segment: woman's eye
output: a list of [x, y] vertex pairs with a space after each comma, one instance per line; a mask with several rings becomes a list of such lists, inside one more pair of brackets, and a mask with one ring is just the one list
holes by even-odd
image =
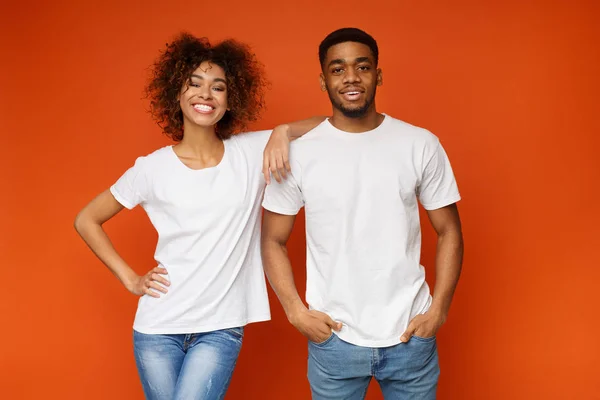
[[201, 86], [197, 83], [191, 82], [189, 86], [197, 88]]

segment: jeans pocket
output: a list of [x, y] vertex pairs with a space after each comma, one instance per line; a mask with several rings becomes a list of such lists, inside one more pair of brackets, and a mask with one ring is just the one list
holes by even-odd
[[335, 335], [333, 332], [332, 332], [330, 336], [325, 340], [322, 342], [317, 343], [312, 341], [308, 341], [311, 343], [316, 346], [321, 347], [326, 345], [330, 342], [331, 342]]
[[228, 328], [223, 331], [225, 331], [240, 339], [242, 339], [244, 335], [244, 328], [242, 327], [235, 327], [233, 328]]
[[411, 339], [415, 339], [420, 342], [428, 343], [432, 342], [436, 340], [436, 336], [434, 335], [435, 336], [425, 338], [414, 335], [413, 335]]

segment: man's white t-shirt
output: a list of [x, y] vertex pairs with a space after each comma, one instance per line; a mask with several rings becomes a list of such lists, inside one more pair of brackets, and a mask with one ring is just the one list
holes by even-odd
[[260, 205], [265, 185], [262, 173], [262, 154], [269, 137], [270, 130], [236, 135], [224, 141], [225, 154], [217, 166], [194, 171], [182, 163], [170, 145], [139, 159], [110, 189], [116, 200], [129, 210], [141, 204], [159, 235], [155, 255], [156, 263], [167, 270], [170, 283], [167, 294], [160, 294], [160, 299], [145, 295], [140, 298], [134, 324], [135, 331], [148, 334], [179, 334], [204, 332], [240, 326], [271, 319], [260, 251]]
[[343, 323], [343, 328], [337, 333], [340, 338], [355, 345], [370, 347], [385, 347], [400, 344], [400, 337], [413, 317], [427, 311], [431, 303], [431, 295], [425, 279], [425, 270], [420, 264], [421, 235], [417, 197], [426, 210], [434, 210], [457, 202], [460, 197], [448, 158], [437, 137], [428, 131], [387, 116], [376, 129], [361, 133], [348, 133], [335, 128], [328, 120], [292, 144], [290, 154], [292, 173], [281, 185], [274, 182], [267, 187], [263, 204], [264, 209], [280, 214], [295, 215], [301, 208], [305, 207], [307, 246], [307, 279], [306, 300], [311, 308], [328, 314], [332, 319]]

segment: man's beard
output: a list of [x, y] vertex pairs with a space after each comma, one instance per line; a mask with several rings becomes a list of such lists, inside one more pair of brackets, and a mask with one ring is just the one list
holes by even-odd
[[328, 88], [327, 89], [328, 94], [331, 102], [333, 106], [341, 112], [345, 117], [352, 118], [360, 118], [364, 116], [367, 112], [373, 103], [375, 98], [376, 90], [376, 86], [372, 95], [367, 99], [365, 103], [362, 107], [349, 109], [350, 108], [345, 108], [343, 104], [336, 102]]

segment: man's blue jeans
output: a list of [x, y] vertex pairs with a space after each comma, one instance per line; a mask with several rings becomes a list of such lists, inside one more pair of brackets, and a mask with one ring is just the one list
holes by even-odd
[[434, 400], [436, 396], [439, 368], [436, 342], [435, 337], [427, 338], [412, 337], [408, 342], [389, 347], [381, 348], [361, 347], [345, 342], [334, 334], [324, 342], [319, 344], [309, 342], [308, 377], [311, 388], [313, 400], [363, 400], [370, 382], [373, 377], [379, 384], [386, 400], [408, 399], [413, 400]]

